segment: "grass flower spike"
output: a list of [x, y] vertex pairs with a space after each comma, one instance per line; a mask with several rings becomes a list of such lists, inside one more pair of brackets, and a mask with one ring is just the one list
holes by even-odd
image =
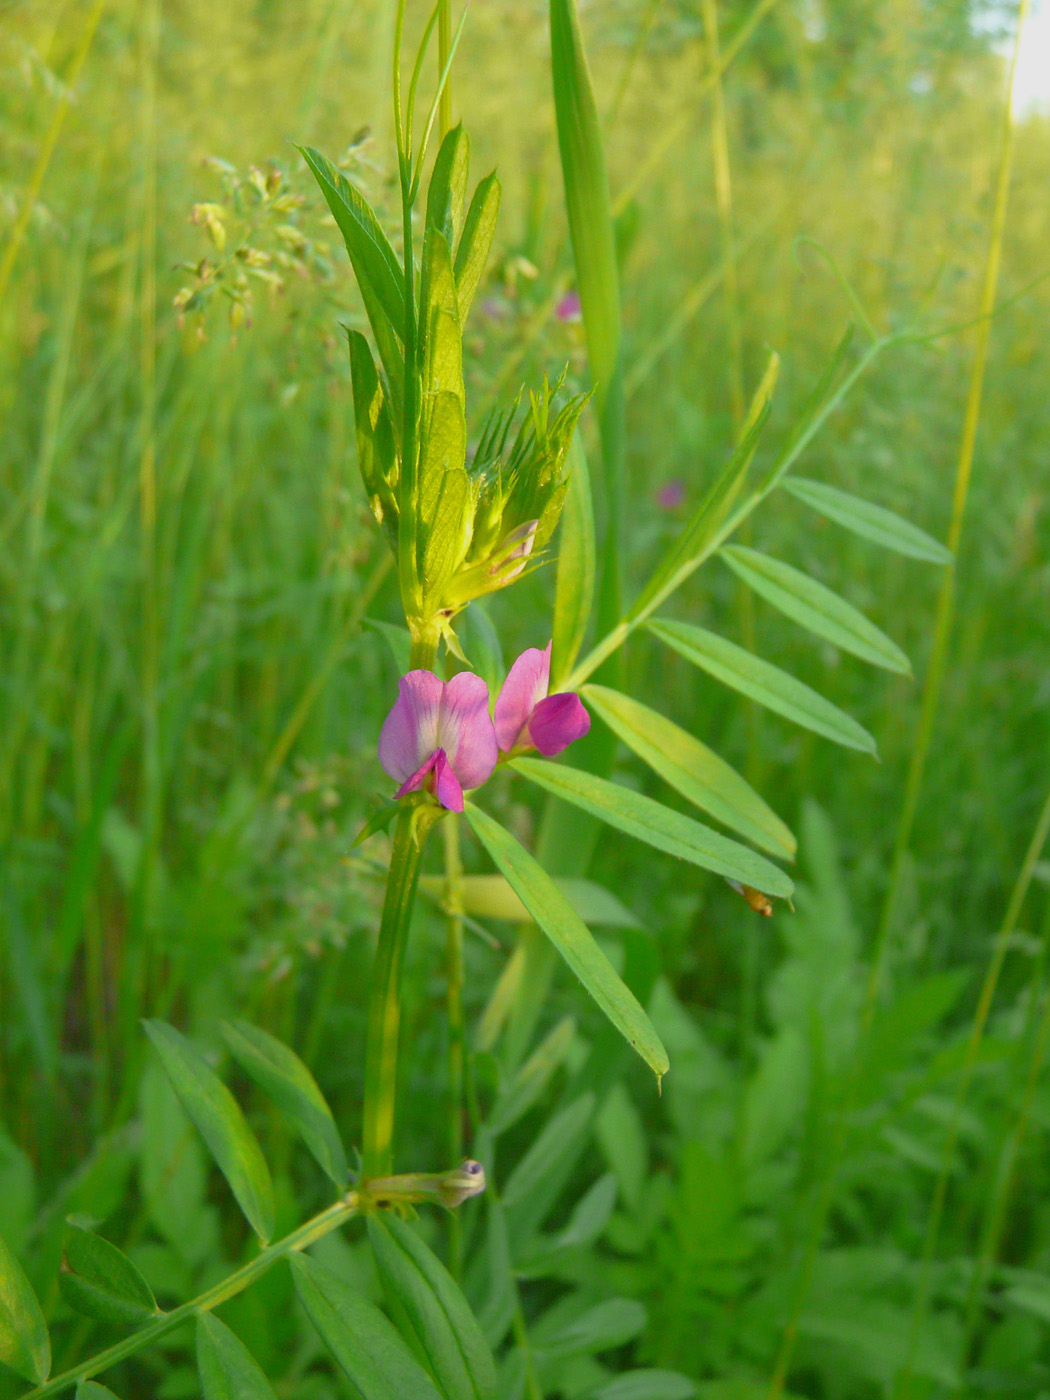
[[385, 772], [400, 784], [397, 797], [425, 788], [433, 792], [441, 806], [458, 813], [463, 811], [463, 791], [481, 786], [490, 777], [498, 758], [496, 736], [488, 709], [488, 687], [478, 675], [462, 671], [445, 684], [429, 670], [411, 670], [399, 681], [399, 696], [383, 724], [378, 745], [379, 760]]
[[495, 734], [500, 750], [506, 753], [534, 748], [545, 756], [554, 756], [590, 730], [590, 717], [577, 694], [570, 692], [548, 696], [552, 642], [544, 650], [530, 648], [523, 652], [514, 663], [500, 692], [494, 711]]

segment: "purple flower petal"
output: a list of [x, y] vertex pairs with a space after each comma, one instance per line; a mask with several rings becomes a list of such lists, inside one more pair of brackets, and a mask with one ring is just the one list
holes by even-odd
[[436, 764], [439, 754], [443, 755], [443, 751], [439, 750], [431, 754], [422, 765], [404, 782], [396, 793], [395, 798], [399, 799], [410, 792], [418, 790], [422, 787], [427, 776]]
[[[482, 678], [469, 672], [460, 672], [445, 685], [440, 708], [437, 742], [446, 753], [448, 762], [461, 788], [470, 789], [481, 786], [491, 775], [498, 759], [496, 737], [488, 709], [489, 699], [487, 685]], [[459, 807], [453, 810], [462, 810], [462, 793]]]
[[540, 701], [536, 706], [528, 722], [528, 733], [537, 750], [545, 756], [553, 756], [561, 752], [570, 744], [588, 733], [591, 725], [590, 717], [577, 694], [571, 692], [555, 694]]
[[393, 779], [402, 783], [414, 777], [419, 767], [436, 750], [439, 710], [444, 687], [437, 676], [427, 670], [415, 670], [406, 674], [399, 682], [399, 696], [382, 727], [378, 747], [379, 760], [385, 772]]
[[679, 478], [672, 478], [655, 492], [655, 502], [663, 509], [669, 511], [675, 510], [683, 504], [686, 495], [684, 482]]
[[575, 322], [581, 320], [582, 312], [580, 297], [578, 292], [573, 291], [561, 298], [557, 304], [554, 312], [556, 319], [562, 322]]
[[532, 648], [525, 650], [513, 664], [501, 690], [494, 709], [495, 734], [500, 750], [510, 752], [518, 743], [537, 704], [545, 698], [548, 691], [552, 642], [543, 650]]
[[435, 791], [439, 803], [447, 809], [459, 813], [463, 812], [464, 803], [463, 790], [449, 762], [443, 749], [438, 749], [434, 757]]

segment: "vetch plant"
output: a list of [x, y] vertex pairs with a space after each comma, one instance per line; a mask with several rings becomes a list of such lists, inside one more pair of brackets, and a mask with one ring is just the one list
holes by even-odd
[[[725, 879], [762, 915], [792, 894], [793, 881], [770, 857], [793, 859], [795, 836], [751, 785], [689, 731], [609, 681], [619, 673], [603, 666], [643, 632], [721, 683], [840, 745], [873, 754], [875, 738], [818, 692], [714, 632], [661, 613], [684, 583], [715, 555], [766, 603], [826, 641], [896, 674], [910, 670], [902, 651], [852, 605], [793, 566], [729, 540], [781, 484], [830, 413], [892, 338], [878, 336], [848, 372], [850, 334], [768, 466], [755, 468], [779, 368], [775, 355], [755, 392], [735, 450], [628, 605], [622, 597], [623, 456], [618, 294], [611, 229], [595, 106], [571, 0], [552, 0], [553, 67], [575, 251], [598, 250], [577, 273], [605, 454], [594, 482], [607, 518], [603, 588], [596, 590], [597, 533], [586, 466], [573, 436], [588, 397], [548, 383], [492, 413], [469, 460], [462, 332], [491, 248], [500, 198], [495, 174], [482, 179], [468, 196], [469, 140], [460, 126], [444, 132], [431, 168], [418, 240], [415, 221], [433, 127], [443, 106], [454, 49], [445, 0], [432, 11], [403, 98], [401, 56], [406, 0], [396, 15], [393, 83], [403, 251], [400, 257], [362, 193], [318, 150], [302, 150], [347, 246], [371, 332], [347, 331], [357, 456], [367, 501], [393, 555], [411, 653], [377, 743], [380, 767], [398, 787], [368, 1009], [360, 1160], [353, 1176], [335, 1119], [307, 1067], [281, 1040], [243, 1022], [223, 1029], [228, 1053], [295, 1129], [337, 1192], [333, 1204], [274, 1242], [277, 1213], [268, 1162], [237, 1101], [202, 1054], [172, 1026], [152, 1020], [146, 1030], [177, 1096], [216, 1161], [259, 1245], [243, 1265], [187, 1303], [162, 1313], [137, 1265], [78, 1221], [66, 1252], [64, 1297], [80, 1311], [139, 1327], [129, 1337], [51, 1379], [48, 1326], [18, 1260], [0, 1240], [0, 1358], [35, 1384], [25, 1400], [56, 1394], [116, 1365], [193, 1317], [205, 1400], [232, 1393], [272, 1397], [270, 1385], [237, 1337], [209, 1313], [287, 1257], [298, 1297], [318, 1334], [362, 1396], [482, 1400], [560, 1388], [556, 1363], [585, 1337], [593, 1352], [625, 1344], [645, 1323], [630, 1304], [548, 1332], [546, 1361], [532, 1356], [516, 1271], [560, 1185], [552, 1165], [582, 1144], [626, 1043], [661, 1081], [670, 1064], [628, 957], [622, 977], [587, 925], [588, 901], [617, 906], [607, 890], [561, 882], [474, 795], [500, 765], [584, 817]], [[394, 1171], [403, 968], [428, 837], [441, 822], [446, 836], [445, 906], [450, 920], [449, 1023], [461, 1016], [461, 926], [481, 896], [524, 913], [567, 964], [613, 1029], [587, 1084], [553, 1116], [523, 1161], [503, 1176], [494, 1169], [497, 1140], [536, 1099], [566, 1055], [567, 1037], [556, 1029], [502, 1084], [487, 1117], [461, 1073], [455, 1081], [450, 1114], [470, 1119], [474, 1156], [443, 1172]], [[493, 702], [460, 637], [465, 610], [542, 566], [564, 510], [551, 643], [522, 652]], [[490, 1186], [488, 1250], [475, 1297], [487, 1291], [492, 1306], [476, 1317], [457, 1281], [399, 1215], [426, 1201], [453, 1210]], [[843, 493], [800, 481], [794, 496], [842, 526], [899, 552], [943, 563], [951, 556], [914, 526]], [[607, 757], [621, 741], [680, 796], [733, 833], [733, 837], [615, 780], [611, 761], [602, 772], [552, 761], [591, 730], [591, 710], [602, 724]], [[392, 1318], [304, 1250], [356, 1215], [362, 1215]], [[538, 998], [515, 952], [493, 995], [490, 1042], [495, 1045], [508, 1003]], [[417, 142], [414, 122], [423, 63], [433, 31], [439, 35], [441, 77]], [[463, 875], [457, 842], [462, 814], [497, 875]], [[569, 1226], [579, 1239], [608, 1218], [614, 1201], [605, 1186]], [[494, 1355], [513, 1328], [515, 1340], [498, 1374]], [[597, 591], [596, 641], [581, 657]], [[661, 1393], [688, 1395], [674, 1376]]]

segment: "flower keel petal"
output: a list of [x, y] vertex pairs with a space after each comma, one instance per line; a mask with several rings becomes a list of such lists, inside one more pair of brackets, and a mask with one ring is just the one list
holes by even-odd
[[447, 809], [457, 813], [462, 813], [464, 806], [463, 790], [451, 766], [443, 749], [438, 749], [435, 755], [434, 769], [435, 781], [435, 790], [438, 802]]

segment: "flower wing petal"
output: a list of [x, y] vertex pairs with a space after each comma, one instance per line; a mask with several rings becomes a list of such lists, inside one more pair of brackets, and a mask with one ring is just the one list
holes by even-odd
[[528, 732], [537, 750], [545, 756], [552, 756], [561, 752], [570, 744], [589, 732], [591, 722], [589, 714], [577, 694], [569, 692], [556, 694], [543, 699], [535, 708], [528, 723]]
[[532, 648], [525, 650], [512, 665], [496, 702], [494, 713], [495, 732], [499, 747], [503, 752], [510, 752], [516, 745], [523, 732], [536, 705], [546, 697], [548, 691], [552, 642], [543, 650]]
[[443, 685], [437, 676], [427, 670], [415, 670], [407, 673], [399, 682], [399, 696], [383, 724], [378, 745], [379, 760], [385, 772], [395, 781], [404, 782], [414, 775], [421, 764], [437, 747], [437, 732]]
[[492, 773], [498, 759], [496, 736], [488, 708], [488, 687], [482, 678], [469, 672], [460, 672], [445, 685], [438, 729], [438, 745], [445, 750], [449, 764], [463, 789], [471, 789], [482, 785]]
[[418, 790], [422, 787], [427, 776], [437, 765], [439, 754], [443, 759], [443, 751], [437, 750], [429, 755], [423, 764], [403, 782], [395, 795], [395, 800], [400, 798], [411, 792]]

